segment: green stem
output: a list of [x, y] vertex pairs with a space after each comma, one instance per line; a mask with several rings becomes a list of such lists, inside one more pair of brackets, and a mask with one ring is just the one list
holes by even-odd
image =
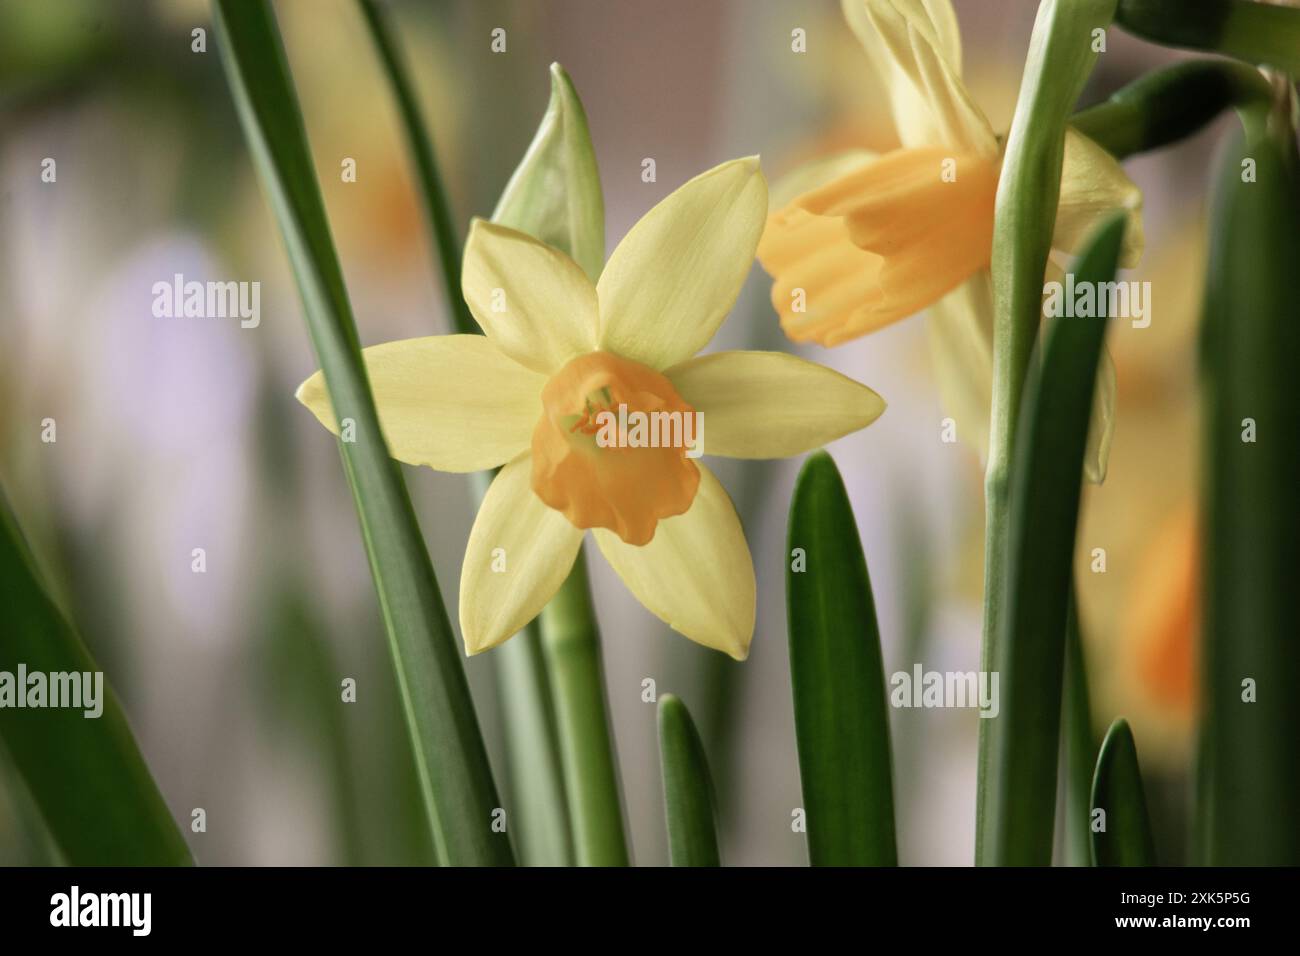
[[415, 92], [385, 18], [375, 0], [357, 0], [395, 95], [402, 124], [415, 164], [422, 199], [433, 235], [447, 301], [452, 311], [453, 322], [457, 332], [468, 334], [480, 331], [460, 293], [461, 283], [460, 246], [432, 142], [421, 116]]
[[[1036, 18], [1019, 99], [1010, 130], [997, 194], [991, 271], [994, 297], [993, 389], [989, 451], [985, 482], [986, 506], [984, 612], [981, 669], [990, 672], [999, 658], [996, 642], [1003, 626], [1005, 574], [1009, 542], [1009, 479], [1020, 401], [1041, 316], [1042, 281], [1050, 248], [1060, 184], [1066, 122], [1096, 59], [1096, 53], [1078, 38], [1109, 25], [1117, 0], [1043, 0]], [[980, 721], [977, 796], [976, 859], [981, 865], [992, 862], [991, 831], [993, 823], [985, 809], [992, 769], [991, 721]]]
[[618, 773], [605, 694], [599, 638], [591, 601], [584, 555], [580, 552], [568, 579], [541, 614], [542, 647], [554, 693], [562, 762], [578, 865], [621, 866], [629, 864], [622, 810]]
[[1196, 133], [1218, 117], [1223, 110], [1230, 107], [1242, 110], [1268, 106], [1271, 100], [1270, 85], [1259, 70], [1231, 60], [1194, 60], [1149, 73], [1113, 94], [1108, 100], [1075, 114], [1070, 124], [1119, 159], [1174, 143]]
[[1219, 52], [1256, 64], [1278, 67], [1294, 75], [1300, 73], [1300, 8], [1254, 0], [1120, 0], [1115, 19], [1125, 30], [1151, 41], [1166, 45]]

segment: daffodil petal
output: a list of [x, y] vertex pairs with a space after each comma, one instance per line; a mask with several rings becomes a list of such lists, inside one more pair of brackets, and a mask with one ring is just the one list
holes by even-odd
[[[528, 448], [533, 430], [542, 412], [540, 396], [545, 379], [504, 356], [488, 339], [478, 335], [450, 335], [401, 340], [364, 348], [362, 352], [381, 427], [390, 455], [401, 461], [449, 472], [470, 472], [499, 466]], [[318, 371], [299, 386], [296, 396], [334, 435], [340, 431], [322, 373]]]
[[531, 457], [525, 454], [507, 464], [494, 479], [482, 501], [470, 535], [462, 569], [459, 597], [460, 624], [467, 654], [473, 655], [501, 644], [528, 624], [557, 591], [570, 571], [584, 535], [560, 513], [546, 506], [531, 489]]
[[1094, 394], [1092, 415], [1090, 423], [1084, 462], [1085, 476], [1090, 483], [1099, 485], [1105, 482], [1116, 419], [1117, 379], [1115, 365], [1107, 347], [1103, 347]]
[[[942, 145], [991, 159], [998, 155], [997, 139], [986, 117], [976, 104], [961, 79], [960, 47], [955, 17], [949, 4], [932, 0], [863, 0], [864, 11], [846, 9], [846, 16], [887, 85], [900, 136], [905, 146]], [[919, 103], [930, 122], [929, 127], [916, 124], [915, 114]]]
[[759, 459], [787, 457], [807, 452], [868, 425], [881, 415], [886, 403], [871, 389], [831, 369], [787, 353], [755, 351], [728, 351], [698, 357], [665, 372], [684, 400], [702, 415], [704, 454]]
[[600, 347], [661, 371], [692, 356], [707, 344], [730, 310], [751, 267], [767, 213], [767, 187], [756, 156], [725, 163], [693, 179], [655, 206], [629, 231], [611, 255], [598, 282], [601, 321]]
[[927, 327], [932, 360], [943, 410], [954, 422], [958, 439], [977, 454], [981, 462], [987, 461], [992, 391], [992, 367], [993, 311], [990, 272], [985, 268], [931, 306]]
[[614, 533], [597, 528], [593, 533], [602, 553], [639, 601], [648, 609], [685, 637], [742, 661], [747, 655], [755, 623], [756, 587], [751, 556], [735, 509], [725, 490], [707, 468], [700, 464], [700, 486], [695, 500], [687, 513], [660, 521], [654, 538], [645, 546], [627, 545]]
[[1120, 266], [1131, 269], [1140, 260], [1144, 246], [1141, 190], [1127, 176], [1117, 160], [1096, 143], [1072, 129], [1067, 129], [1060, 193], [1052, 247], [1074, 255], [1080, 254], [1100, 221], [1115, 210], [1126, 210], [1127, 219], [1120, 259]]
[[[935, 117], [923, 91], [903, 72], [881, 34], [872, 23], [867, 12], [868, 0], [841, 0], [843, 14], [863, 48], [867, 58], [884, 85], [900, 142], [905, 148], [933, 145], [942, 141]], [[941, 51], [956, 73], [960, 75], [961, 55], [960, 42], [955, 15], [946, 0], [925, 0]]]
[[523, 366], [544, 374], [557, 370], [574, 356], [595, 350], [598, 326], [596, 290], [581, 269], [569, 256], [521, 232], [475, 218], [466, 243], [461, 289], [474, 317], [497, 348]]

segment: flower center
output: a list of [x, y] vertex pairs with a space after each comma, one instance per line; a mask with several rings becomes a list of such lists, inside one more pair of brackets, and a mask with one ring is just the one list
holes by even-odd
[[574, 358], [550, 378], [542, 391], [543, 414], [532, 435], [532, 489], [548, 506], [563, 513], [577, 528], [608, 528], [629, 544], [645, 545], [653, 538], [658, 520], [688, 511], [697, 491], [700, 471], [687, 455], [690, 445], [700, 440], [697, 415], [665, 377], [651, 368], [600, 350]]

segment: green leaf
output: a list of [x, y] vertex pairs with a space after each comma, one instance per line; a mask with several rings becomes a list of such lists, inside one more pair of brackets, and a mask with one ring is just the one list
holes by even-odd
[[660, 699], [658, 710], [658, 725], [670, 859], [673, 866], [720, 866], [720, 857], [715, 825], [715, 805], [713, 788], [703, 744], [687, 708], [681, 700], [672, 694], [664, 694]]
[[1073, 591], [1070, 597], [1065, 636], [1065, 648], [1062, 753], [1065, 794], [1062, 825], [1064, 840], [1064, 863], [1070, 866], [1090, 866], [1092, 859], [1090, 821], [1092, 780], [1095, 768], [1097, 746], [1092, 727], [1091, 708], [1086, 665], [1077, 611], [1077, 603]]
[[[1117, 0], [1043, 0], [1036, 17], [1018, 100], [1008, 138], [997, 192], [991, 270], [994, 305], [993, 374], [990, 443], [985, 481], [986, 520], [983, 641], [981, 648], [981, 670], [991, 672], [1000, 652], [998, 645], [1006, 614], [1002, 604], [1009, 537], [1009, 483], [1022, 395], [1041, 316], [1042, 288], [1059, 198], [1067, 120], [1098, 56], [1089, 41], [1094, 31], [1108, 27]], [[988, 794], [992, 781], [991, 720], [980, 720], [976, 822], [976, 863], [987, 864], [993, 859]]]
[[356, 422], [356, 441], [339, 443], [385, 624], [439, 859], [448, 864], [510, 864], [514, 860], [506, 835], [491, 832], [492, 812], [500, 806], [457, 645], [398, 463], [388, 456], [363, 366], [356, 329], [333, 244], [278, 29], [268, 3], [247, 0], [215, 0], [214, 20], [224, 67], [253, 157], [279, 223], [302, 297], [308, 326], [335, 410]]
[[[67, 864], [80, 866], [188, 865], [193, 862], [188, 848], [157, 787], [133, 737], [118, 698], [106, 680], [102, 683], [102, 714], [87, 718], [85, 708], [0, 708], [0, 736]], [[0, 670], [17, 678], [20, 664], [29, 673], [97, 673], [99, 668], [73, 627], [58, 610], [44, 586], [7, 500], [0, 494], [0, 607], [4, 607], [4, 625], [0, 635]], [[16, 692], [25, 695], [27, 688], [15, 687]]]
[[791, 505], [788, 536], [787, 602], [791, 672], [798, 751], [810, 858], [812, 865], [897, 865], [886, 685], [873, 595], [851, 505], [836, 466], [828, 453], [811, 454], [800, 472]]
[[1300, 75], [1300, 9], [1258, 0], [1120, 0], [1115, 16], [1116, 22], [1133, 34], [1161, 44], [1224, 53], [1254, 64], [1272, 66]]
[[1092, 848], [1095, 866], [1155, 866], [1157, 861], [1134, 739], [1126, 721], [1120, 717], [1111, 726], [1101, 746], [1092, 787], [1091, 801], [1094, 810], [1104, 810], [1104, 830], [1092, 829]]
[[[1041, 369], [1033, 367], [1028, 384], [1010, 486], [1011, 505], [1002, 625], [996, 662], [1001, 691], [1000, 713], [987, 721], [991, 772], [987, 788], [988, 861], [996, 865], [1051, 865], [1066, 628], [1080, 488], [1096, 373], [1106, 326], [1105, 317], [1053, 319], [1044, 339]], [[1124, 230], [1121, 214], [1115, 215], [1097, 233], [1075, 267], [1075, 287], [1113, 280]]]
[[393, 89], [402, 125], [415, 166], [416, 176], [433, 239], [445, 295], [456, 331], [465, 334], [481, 332], [461, 293], [461, 248], [454, 225], [454, 217], [442, 181], [432, 137], [422, 119], [414, 86], [410, 79], [399, 49], [379, 4], [373, 0], [357, 0], [385, 72]]
[[1300, 763], [1295, 752], [1300, 736], [1300, 696], [1294, 687], [1300, 666], [1295, 579], [1300, 563], [1300, 407], [1295, 398], [1295, 383], [1300, 380], [1300, 324], [1297, 319], [1295, 284], [1300, 272], [1300, 168], [1286, 94], [1281, 98], [1269, 132], [1253, 139], [1238, 138], [1224, 153], [1213, 206], [1202, 343], [1204, 387], [1203, 622], [1201, 749], [1199, 762], [1198, 839], [1200, 862], [1210, 865], [1300, 865]]
[[567, 74], [558, 63], [551, 64], [552, 89], [549, 105], [531, 145], [508, 183], [493, 214], [492, 221], [526, 233], [569, 254], [595, 283], [604, 265], [604, 209], [599, 175], [584, 108]]

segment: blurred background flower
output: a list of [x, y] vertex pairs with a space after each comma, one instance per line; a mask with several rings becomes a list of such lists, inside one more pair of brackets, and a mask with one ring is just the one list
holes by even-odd
[[[108, 8], [92, 0], [0, 4], [0, 307], [0, 476], [58, 593], [118, 690], [173, 814], [207, 809], [207, 833], [186, 833], [199, 860], [208, 863], [410, 863], [430, 860], [405, 734], [361, 540], [333, 442], [293, 400], [294, 387], [316, 367], [277, 230], [251, 170], [201, 0], [138, 0]], [[547, 105], [549, 62], [563, 62], [585, 103], [598, 156], [612, 239], [683, 181], [730, 157], [759, 153], [773, 179], [810, 157], [850, 145], [895, 146], [884, 94], [833, 0], [610, 1], [450, 0], [392, 4], [462, 227], [490, 211]], [[1145, 196], [1147, 260], [1130, 278], [1152, 280], [1151, 327], [1114, 323], [1108, 341], [1118, 369], [1118, 420], [1106, 484], [1087, 489], [1079, 546], [1079, 595], [1098, 726], [1125, 713], [1143, 753], [1164, 859], [1178, 859], [1195, 704], [1194, 508], [1197, 466], [1194, 347], [1203, 253], [1201, 209], [1217, 125], [1187, 143], [1125, 164]], [[734, 497], [754, 554], [759, 596], [757, 633], [745, 665], [676, 639], [596, 562], [592, 575], [635, 860], [666, 862], [653, 706], [642, 702], [642, 680], [682, 697], [696, 714], [718, 779], [724, 861], [739, 864], [800, 864], [806, 849], [788, 821], [801, 802], [791, 709], [783, 593], [787, 506], [799, 462], [715, 462]], [[922, 323], [901, 323], [838, 349], [797, 350], [877, 389], [890, 406], [875, 426], [831, 445], [854, 502], [875, 589], [887, 670], [977, 668], [982, 477], [975, 453], [941, 440], [942, 411]], [[451, 330], [394, 108], [355, 4], [347, 0], [277, 5], [363, 345]], [[901, 861], [967, 865], [973, 854], [976, 713], [923, 709], [893, 712]], [[956, 0], [971, 91], [999, 132], [1008, 125], [1036, 3]], [[474, 502], [465, 477], [408, 469], [413, 496], [451, 614]], [[154, 319], [150, 287], [178, 272], [193, 280], [260, 281], [262, 323], [252, 330], [226, 319]], [[787, 348], [757, 269], [711, 348]], [[1093, 102], [1173, 55], [1113, 31], [1083, 102]], [[0, 760], [0, 863], [42, 852], [22, 825], [22, 800]], [[465, 662], [499, 780], [506, 772], [493, 670], [482, 657]], [[357, 679], [357, 703], [340, 703], [340, 682]], [[491, 53], [490, 31], [507, 30], [507, 53]], [[43, 418], [57, 420], [57, 443], [40, 441]], [[207, 29], [207, 53], [191, 52], [193, 29]], [[44, 158], [57, 160], [57, 182], [41, 182]], [[1093, 572], [1093, 548], [1106, 549], [1106, 573]], [[192, 572], [192, 549], [205, 549], [206, 572]], [[806, 31], [806, 53], [792, 51], [792, 30]], [[356, 160], [356, 183], [340, 177], [344, 159]], [[655, 182], [642, 181], [644, 158], [655, 159]]]

